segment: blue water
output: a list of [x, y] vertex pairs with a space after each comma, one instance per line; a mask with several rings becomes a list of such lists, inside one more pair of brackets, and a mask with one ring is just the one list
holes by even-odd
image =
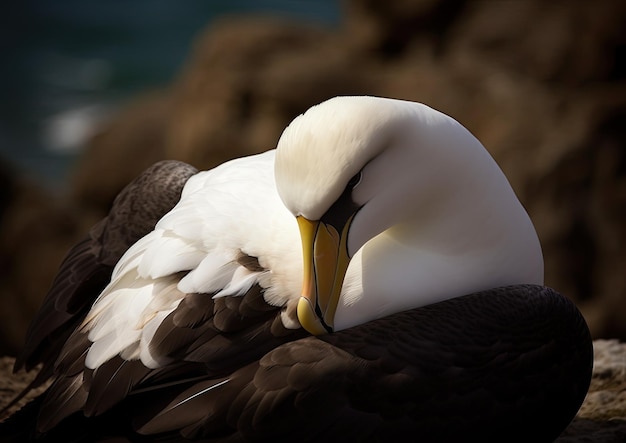
[[4, 4], [0, 25], [0, 47], [2, 51], [2, 63], [0, 67], [0, 158], [11, 163], [24, 174], [52, 188], [61, 187], [80, 150], [80, 133], [89, 122], [106, 114], [129, 98], [142, 92], [168, 84], [189, 54], [193, 38], [216, 18], [225, 15], [255, 13], [278, 15], [335, 27], [340, 21], [340, 0], [94, 0], [25, 0]]

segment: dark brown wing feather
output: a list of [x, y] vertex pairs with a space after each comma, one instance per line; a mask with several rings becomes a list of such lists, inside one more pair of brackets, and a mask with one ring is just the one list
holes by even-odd
[[[166, 317], [158, 328], [151, 343], [151, 353], [156, 360], [162, 362], [162, 367], [151, 370], [136, 359], [130, 361], [118, 356], [106, 362], [94, 370], [85, 369], [85, 356], [91, 344], [83, 330], [79, 328], [69, 337], [59, 356], [55, 366], [55, 381], [45, 394], [46, 398], [42, 405], [37, 429], [43, 433], [53, 428], [66, 417], [82, 410], [86, 416], [95, 416], [103, 414], [134, 393], [159, 390], [162, 395], [165, 387], [176, 395], [190, 384], [203, 380], [230, 375], [234, 371], [261, 358], [264, 354], [281, 344], [308, 335], [303, 329], [289, 330], [283, 327], [280, 318], [281, 309], [262, 302], [262, 289], [254, 285], [247, 293], [237, 297], [212, 298], [211, 294], [187, 294], [174, 311]], [[82, 378], [80, 389], [76, 385], [76, 377]]]
[[206, 294], [189, 294], [181, 302], [177, 308], [166, 318], [158, 329], [154, 337], [151, 350], [157, 358], [204, 363], [211, 372], [224, 373], [236, 369], [242, 365], [259, 358], [266, 352], [287, 341], [300, 337], [305, 334], [302, 330], [290, 330], [283, 327], [279, 315], [281, 309], [267, 304], [264, 300], [262, 291], [259, 285], [255, 285], [242, 296], [234, 297], [213, 298]]
[[27, 334], [25, 345], [15, 364], [16, 371], [22, 368], [30, 370], [40, 363], [45, 364], [37, 380], [43, 381], [51, 375], [52, 367], [67, 338], [82, 320], [95, 299], [108, 282], [113, 268], [119, 259], [130, 246], [153, 229], [156, 222], [178, 202], [184, 183], [198, 171], [191, 166], [177, 161], [162, 161], [149, 168], [132, 182], [117, 196], [107, 217], [94, 226], [87, 237], [68, 252], [39, 311], [32, 322]]
[[582, 316], [570, 301], [550, 289], [533, 286], [519, 286], [471, 295], [395, 315], [344, 331], [320, 337], [307, 337], [275, 348], [258, 361], [242, 368], [227, 378], [201, 381], [186, 389], [139, 429], [142, 433], [168, 432], [180, 427], [186, 437], [228, 436], [234, 440], [267, 441], [336, 441], [339, 437], [353, 441], [500, 441], [553, 441], [574, 416], [588, 390], [592, 365], [592, 348], [590, 335]]

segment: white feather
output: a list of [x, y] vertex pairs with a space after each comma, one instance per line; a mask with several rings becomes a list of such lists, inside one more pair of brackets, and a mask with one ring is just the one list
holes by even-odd
[[202, 261], [188, 274], [178, 283], [178, 289], [186, 293], [207, 293], [212, 294], [224, 288], [230, 281], [236, 268], [239, 266], [234, 260], [235, 256], [233, 251], [229, 254], [224, 251], [214, 251], [204, 257]]
[[[268, 289], [272, 303], [280, 307], [300, 289], [302, 268], [301, 251], [292, 245], [300, 245], [295, 222], [280, 200], [275, 189], [273, 169], [274, 151], [237, 160], [191, 177], [184, 187], [180, 202], [156, 224], [155, 230], [134, 244], [123, 256], [115, 267], [111, 282], [100, 295], [82, 325], [93, 343], [88, 352], [86, 363], [89, 368], [96, 368], [117, 354], [127, 359], [140, 359], [149, 367], [158, 367], [161, 363], [150, 352], [150, 342], [164, 318], [177, 306], [187, 293], [205, 293], [219, 296], [240, 295], [257, 283]], [[242, 251], [259, 259], [261, 266], [272, 269], [271, 273], [250, 271], [237, 263], [236, 258]], [[266, 253], [268, 244], [273, 245], [271, 254]]]
[[178, 237], [175, 233], [168, 231], [157, 230], [150, 234], [153, 238], [152, 242], [145, 248], [137, 269], [140, 276], [153, 279], [193, 269], [203, 260], [205, 253], [195, 245], [183, 238]]
[[257, 272], [252, 272], [242, 266], [238, 266], [233, 273], [231, 279], [224, 287], [224, 288], [215, 294], [214, 298], [229, 296], [240, 296], [250, 289], [258, 281], [259, 273]]
[[157, 330], [161, 323], [169, 313], [169, 311], [160, 312], [154, 316], [151, 320], [146, 323], [141, 332], [141, 336], [139, 346], [139, 357], [144, 365], [149, 368], [157, 368], [168, 363], [168, 360], [157, 361], [150, 351], [150, 344]]

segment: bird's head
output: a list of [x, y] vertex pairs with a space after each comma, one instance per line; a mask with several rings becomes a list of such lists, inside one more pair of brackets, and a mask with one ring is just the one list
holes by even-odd
[[[411, 112], [408, 102], [371, 97], [337, 97], [314, 107], [295, 119], [284, 131], [278, 143], [275, 167], [276, 180], [278, 191], [285, 205], [296, 217], [301, 235], [304, 259], [304, 270], [302, 294], [298, 306], [298, 317], [304, 328], [315, 335], [333, 331], [333, 321], [345, 274], [351, 258], [368, 240], [388, 227], [399, 214], [378, 214], [362, 223], [359, 214], [372, 199], [384, 197], [383, 188], [392, 188], [401, 182], [411, 165], [394, 165], [395, 157], [384, 154], [393, 151], [392, 147], [401, 147], [397, 130], [404, 128]], [[411, 162], [410, 157], [403, 160]]]
[[[466, 129], [452, 118], [424, 105], [412, 102], [374, 97], [336, 97], [313, 107], [298, 117], [285, 129], [278, 143], [275, 162], [275, 175], [278, 192], [285, 206], [297, 219], [302, 241], [304, 264], [303, 286], [297, 312], [300, 323], [312, 334], [332, 332], [348, 266], [355, 254], [370, 242], [373, 247], [367, 249], [370, 262], [380, 244], [400, 252], [410, 249], [417, 271], [436, 266], [441, 275], [423, 276], [402, 275], [384, 294], [375, 294], [367, 311], [357, 315], [356, 321], [367, 321], [383, 313], [418, 305], [424, 301], [459, 295], [462, 290], [486, 289], [503, 284], [542, 282], [543, 262], [535, 230], [501, 170], [479, 141]], [[392, 263], [376, 265], [395, 273]], [[371, 275], [359, 275], [373, 287]], [[389, 310], [375, 305], [383, 299]], [[423, 257], [438, 257], [426, 264]], [[450, 282], [438, 282], [447, 275]]]

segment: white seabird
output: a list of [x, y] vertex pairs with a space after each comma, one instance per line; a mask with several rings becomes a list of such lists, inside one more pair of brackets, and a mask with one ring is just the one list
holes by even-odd
[[[138, 434], [231, 441], [266, 439], [313, 441], [348, 437], [368, 441], [390, 436], [428, 439], [434, 436], [504, 438], [507, 428], [530, 416], [537, 420], [510, 438], [554, 438], [573, 417], [584, 397], [590, 379], [591, 343], [585, 322], [570, 301], [543, 286], [543, 259], [535, 229], [499, 167], [478, 140], [454, 119], [419, 103], [372, 97], [336, 97], [308, 110], [285, 129], [276, 150], [231, 161], [204, 173], [178, 163], [162, 163], [149, 170], [119, 196], [109, 216], [68, 255], [32, 328], [16, 368], [45, 363], [37, 382], [52, 376], [54, 383], [38, 402], [9, 421], [7, 435], [29, 419], [34, 420], [33, 437], [69, 439], [68, 430], [89, 439]], [[489, 426], [477, 419], [468, 424], [474, 401], [482, 402]]]

